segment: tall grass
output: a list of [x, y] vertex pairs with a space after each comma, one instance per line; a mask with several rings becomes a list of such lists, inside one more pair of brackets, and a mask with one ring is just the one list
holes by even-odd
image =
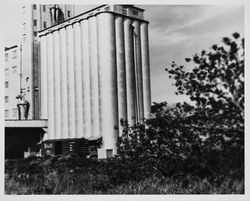
[[[143, 177], [142, 175], [141, 179], [130, 176], [131, 173], [126, 169], [121, 170], [122, 166], [115, 160], [109, 162], [89, 160], [71, 157], [53, 157], [51, 158], [35, 158], [6, 161], [5, 166], [5, 194], [228, 194], [232, 193], [236, 194], [240, 194], [244, 193], [244, 182], [243, 178], [239, 179], [231, 178], [230, 176], [222, 177], [221, 181], [218, 183], [210, 181], [206, 178], [201, 178], [190, 174], [182, 175], [177, 173], [172, 176], [165, 176], [159, 175], [154, 172], [150, 175]], [[125, 174], [129, 175], [127, 178]]]

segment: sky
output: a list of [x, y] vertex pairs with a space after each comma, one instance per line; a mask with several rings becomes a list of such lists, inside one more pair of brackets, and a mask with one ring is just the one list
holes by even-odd
[[[188, 97], [175, 95], [175, 88], [172, 84], [173, 80], [169, 79], [165, 68], [169, 66], [172, 61], [185, 66], [185, 58], [190, 57], [196, 53], [200, 53], [204, 49], [208, 50], [213, 44], [218, 44], [224, 36], [230, 36], [232, 33], [237, 32], [243, 36], [244, 32], [244, 6], [240, 5], [135, 5], [141, 8], [145, 9], [144, 15], [144, 19], [149, 21], [149, 33], [150, 55], [151, 81], [151, 86], [152, 102], [159, 102], [166, 101], [171, 104], [182, 101], [189, 101]], [[5, 46], [9, 46], [18, 44], [18, 31], [20, 15], [20, 5], [14, 4], [9, 8], [6, 8], [4, 15], [9, 22], [4, 24], [5, 39]], [[75, 9], [77, 15], [99, 5], [78, 5]], [[10, 13], [9, 10], [15, 11]]]

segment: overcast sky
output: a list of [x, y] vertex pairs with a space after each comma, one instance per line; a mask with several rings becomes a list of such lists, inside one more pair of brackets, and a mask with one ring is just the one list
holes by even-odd
[[[216, 43], [219, 44], [223, 36], [229, 36], [236, 31], [242, 35], [244, 32], [244, 7], [240, 5], [154, 5], [137, 5], [145, 10], [145, 19], [149, 21], [150, 58], [151, 68], [151, 83], [152, 101], [157, 102], [166, 101], [169, 103], [174, 103], [180, 101], [187, 100], [187, 97], [175, 96], [175, 88], [171, 85], [171, 81], [164, 69], [173, 61], [179, 64], [185, 64], [184, 59], [200, 52], [204, 49], [208, 49], [212, 45]], [[5, 11], [6, 11], [5, 15], [8, 20], [4, 27], [5, 35], [5, 45], [8, 46], [18, 44], [18, 33], [17, 28], [19, 24], [20, 14], [19, 9], [20, 5], [11, 5], [11, 8], [6, 8]], [[79, 14], [96, 6], [97, 5], [90, 5], [88, 6], [80, 6], [76, 7], [76, 13]], [[15, 12], [8, 12], [11, 10]]]

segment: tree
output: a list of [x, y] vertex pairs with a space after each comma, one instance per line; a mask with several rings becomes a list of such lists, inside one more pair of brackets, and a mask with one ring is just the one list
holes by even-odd
[[225, 140], [230, 140], [240, 143], [243, 147], [244, 131], [244, 39], [240, 39], [240, 34], [234, 33], [232, 38], [224, 37], [222, 41], [224, 45], [213, 45], [210, 51], [203, 50], [200, 54], [196, 54], [191, 58], [186, 58], [187, 63], [192, 61], [195, 67], [189, 70], [185, 69], [184, 66], [178, 66], [174, 61], [170, 68], [166, 68], [170, 78], [173, 78], [175, 82], [174, 84], [177, 88], [176, 94], [184, 94], [190, 97], [191, 101], [195, 101], [196, 105], [196, 126], [205, 127], [210, 130], [210, 135], [215, 130], [223, 132], [223, 136]]
[[137, 163], [147, 161], [147, 163], [152, 170], [156, 170], [164, 175], [168, 175], [192, 172], [192, 174], [214, 178], [218, 178], [218, 175], [226, 174], [230, 174], [241, 178], [244, 173], [244, 39], [240, 39], [239, 33], [234, 33], [232, 39], [225, 37], [221, 46], [213, 45], [209, 51], [204, 50], [199, 54], [194, 55], [193, 58], [186, 58], [187, 63], [193, 61], [194, 67], [190, 69], [180, 66], [173, 62], [170, 68], [166, 68], [170, 78], [173, 78], [174, 84], [177, 88], [176, 93], [187, 95], [196, 104], [180, 103], [170, 107], [167, 103], [153, 103], [151, 118], [144, 120], [144, 122], [134, 126], [130, 126], [125, 122], [123, 122], [124, 132], [118, 141], [119, 157], [125, 159], [131, 159]]

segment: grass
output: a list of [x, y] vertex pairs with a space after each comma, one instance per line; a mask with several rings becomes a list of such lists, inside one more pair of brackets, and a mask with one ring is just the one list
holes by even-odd
[[[230, 177], [225, 177], [218, 183], [213, 183], [206, 178], [202, 178], [188, 174], [186, 175], [166, 177], [154, 174], [142, 179], [136, 180], [131, 177], [129, 180], [125, 179], [121, 182], [121, 178], [125, 178], [123, 174], [126, 174], [125, 170], [120, 172], [114, 169], [122, 167], [117, 164], [110, 166], [110, 163], [82, 159], [70, 157], [55, 157], [51, 158], [43, 158], [25, 159], [6, 161], [5, 164], [5, 194], [233, 194], [240, 194], [244, 193], [244, 179], [234, 179]], [[116, 176], [112, 173], [116, 171]]]

